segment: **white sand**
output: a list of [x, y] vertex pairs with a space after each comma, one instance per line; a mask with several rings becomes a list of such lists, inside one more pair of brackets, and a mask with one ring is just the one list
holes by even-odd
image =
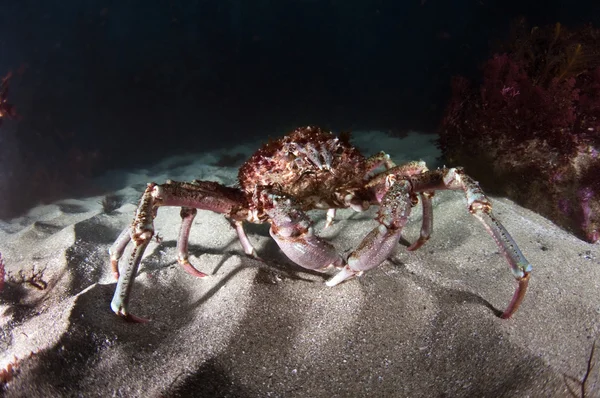
[[[178, 208], [160, 209], [155, 225], [164, 242], [150, 245], [135, 284], [130, 309], [134, 314], [153, 318], [149, 324], [127, 324], [109, 310], [115, 285], [108, 262], [107, 249], [130, 221], [141, 189], [150, 181], [208, 179], [233, 185], [238, 169], [213, 166], [223, 152], [166, 159], [151, 169], [112, 173], [100, 181], [126, 200], [114, 214], [103, 214], [100, 197], [67, 200], [33, 209], [27, 216], [0, 224], [0, 251], [6, 263], [7, 278], [0, 307], [0, 369], [17, 358], [19, 367], [11, 381], [3, 387], [5, 397], [97, 396], [302, 397], [374, 396], [530, 397], [569, 396], [567, 385], [580, 389], [569, 377], [581, 379], [585, 373], [590, 350], [600, 328], [600, 247], [579, 240], [540, 216], [505, 199], [493, 198], [494, 210], [534, 267], [529, 291], [521, 308], [511, 320], [500, 320], [494, 311], [505, 308], [516, 285], [502, 256], [482, 226], [466, 210], [466, 200], [457, 192], [439, 192], [434, 201], [434, 236], [422, 249], [409, 254], [401, 244], [390, 260], [359, 278], [330, 289], [323, 284], [325, 277], [292, 265], [269, 237], [267, 226], [249, 226], [249, 236], [265, 263], [244, 256], [233, 229], [221, 215], [201, 211], [196, 218], [190, 241], [191, 262], [210, 277], [198, 280], [184, 272], [175, 262], [175, 244], [180, 221]], [[420, 157], [433, 164], [438, 153], [428, 137], [412, 134], [402, 140], [371, 132], [355, 136], [356, 145], [371, 152], [385, 150], [398, 162]], [[348, 253], [374, 227], [373, 211], [360, 214], [340, 210], [335, 225], [322, 232], [341, 252]], [[588, 385], [588, 396], [600, 396], [600, 349]], [[419, 235], [421, 212], [417, 206], [404, 235], [411, 242]], [[324, 227], [325, 212], [313, 212], [318, 232]], [[250, 154], [254, 147], [237, 147], [227, 152]]]

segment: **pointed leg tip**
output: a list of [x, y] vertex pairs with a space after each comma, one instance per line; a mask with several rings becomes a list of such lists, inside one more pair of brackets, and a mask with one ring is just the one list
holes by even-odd
[[407, 246], [407, 251], [414, 251], [418, 249], [422, 246], [422, 243], [418, 243], [420, 242], [418, 241], [416, 242], [415, 242], [408, 247]]
[[195, 270], [185, 270], [191, 275], [200, 278], [204, 278], [208, 276], [210, 276], [209, 275], [200, 271], [193, 269]]
[[135, 323], [146, 323], [150, 321], [150, 319], [139, 317], [127, 312], [127, 310], [123, 307], [121, 299], [116, 298], [111, 303], [111, 308], [114, 313], [120, 318], [128, 322]]
[[203, 278], [208, 276], [208, 275], [202, 272], [197, 270], [194, 266], [192, 266], [190, 262], [186, 260], [178, 260], [179, 264], [183, 267], [186, 272], [191, 275], [199, 278]]
[[139, 317], [132, 314], [127, 314], [125, 315], [119, 315], [126, 321], [132, 323], [138, 323], [142, 324], [150, 322], [150, 319], [148, 318]]
[[119, 317], [127, 322], [134, 323], [147, 323], [151, 320], [150, 319], [141, 317], [139, 317], [130, 313], [126, 313], [121, 310], [117, 310], [119, 311], [114, 311], [116, 315], [120, 316]]
[[517, 279], [518, 285], [516, 289], [512, 299], [510, 303], [506, 309], [499, 318], [503, 319], [510, 319], [514, 313], [516, 313], [524, 298], [527, 290], [528, 284], [530, 277], [530, 273], [527, 272], [522, 278]]
[[414, 251], [422, 247], [428, 240], [429, 239], [419, 238], [418, 240], [413, 243], [408, 247], [407, 248], [408, 251]]
[[245, 253], [251, 258], [258, 261], [263, 262], [265, 262], [265, 260], [260, 257], [254, 249], [250, 252]]
[[512, 317], [513, 313], [514, 312], [510, 312], [506, 311], [502, 313], [499, 317], [502, 319], [510, 319]]

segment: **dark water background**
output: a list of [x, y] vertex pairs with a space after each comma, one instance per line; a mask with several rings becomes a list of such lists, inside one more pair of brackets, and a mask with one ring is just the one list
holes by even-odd
[[42, 201], [77, 195], [100, 194], [89, 181], [109, 168], [142, 167], [173, 153], [209, 150], [262, 137], [275, 136], [300, 125], [315, 124], [334, 130], [378, 129], [400, 135], [411, 129], [435, 134], [450, 93], [450, 76], [458, 74], [476, 78], [481, 63], [496, 50], [499, 41], [506, 39], [512, 20], [523, 15], [532, 26], [559, 23], [572, 28], [590, 22], [600, 27], [600, 1], [389, 0], [354, 1], [350, 0], [220, 0], [204, 1], [0, 0], [0, 76], [12, 71], [9, 98], [20, 114], [17, 120], [5, 121], [0, 129], [0, 218], [13, 217]]

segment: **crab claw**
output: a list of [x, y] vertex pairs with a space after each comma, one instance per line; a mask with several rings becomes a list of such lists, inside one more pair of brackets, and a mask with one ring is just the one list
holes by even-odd
[[347, 264], [334, 276], [324, 283], [329, 287], [332, 287], [337, 285], [342, 282], [355, 276], [360, 276], [362, 273], [362, 271], [355, 271], [351, 269]]
[[326, 282], [327, 286], [332, 287], [342, 282], [355, 276], [359, 276], [365, 271], [375, 268], [385, 260], [392, 252], [397, 244], [401, 234], [401, 229], [390, 229], [381, 223], [369, 233], [353, 253], [348, 257], [347, 265], [340, 270], [335, 276]]
[[297, 264], [307, 269], [320, 270], [332, 266], [338, 266], [342, 265], [343, 260], [337, 253], [332, 245], [316, 236], [312, 231], [312, 228], [303, 234], [296, 236], [291, 236], [287, 237], [275, 232], [271, 228], [270, 233], [273, 238], [286, 256]]
[[269, 215], [272, 219], [270, 234], [275, 241], [288, 258], [304, 268], [314, 270], [322, 270], [332, 265], [337, 266], [343, 265], [343, 260], [332, 245], [315, 235], [310, 218], [301, 210], [297, 207], [291, 199], [284, 197], [273, 195], [268, 195], [273, 207], [268, 210]]

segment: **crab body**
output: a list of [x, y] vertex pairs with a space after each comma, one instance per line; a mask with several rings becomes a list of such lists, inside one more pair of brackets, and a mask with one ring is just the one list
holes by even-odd
[[248, 197], [250, 206], [263, 204], [255, 200], [263, 189], [272, 193], [292, 197], [303, 210], [318, 208], [324, 209], [345, 207], [344, 198], [364, 188], [364, 178], [366, 174], [366, 158], [350, 144], [344, 135], [340, 138], [318, 129], [299, 129], [282, 138], [269, 143], [255, 153], [240, 169], [238, 177], [241, 188]]
[[[397, 167], [383, 151], [367, 159], [351, 144], [347, 135], [338, 136], [315, 127], [302, 127], [277, 140], [267, 143], [245, 162], [239, 170], [239, 189], [207, 181], [150, 183], [143, 194], [131, 226], [124, 230], [109, 251], [113, 270], [118, 282], [111, 306], [114, 312], [128, 320], [143, 321], [128, 312], [129, 295], [144, 251], [154, 234], [153, 221], [160, 206], [180, 206], [182, 222], [177, 243], [177, 261], [190, 273], [199, 277], [207, 276], [189, 264], [187, 250], [190, 231], [197, 209], [209, 210], [223, 214], [231, 221], [246, 254], [256, 257], [256, 252], [244, 231], [243, 222], [269, 223], [271, 236], [290, 259], [304, 268], [323, 271], [332, 266], [341, 270], [326, 283], [332, 286], [376, 267], [388, 257], [397, 245], [412, 208], [420, 201], [423, 208], [422, 227], [419, 239], [407, 248], [415, 251], [429, 239], [433, 226], [432, 197], [436, 189], [462, 190], [467, 198], [468, 209], [485, 227], [507, 260], [518, 285], [511, 302], [501, 317], [508, 318], [517, 310], [525, 294], [531, 267], [510, 235], [492, 213], [491, 203], [477, 183], [457, 168], [430, 171], [421, 160]], [[346, 258], [342, 258], [332, 245], [316, 235], [306, 211], [313, 209], [328, 209], [326, 227], [332, 223], [337, 208], [351, 208], [357, 211], [367, 210], [372, 205], [380, 206], [376, 218], [378, 224]], [[126, 265], [120, 271], [119, 261], [130, 241], [135, 246]]]

